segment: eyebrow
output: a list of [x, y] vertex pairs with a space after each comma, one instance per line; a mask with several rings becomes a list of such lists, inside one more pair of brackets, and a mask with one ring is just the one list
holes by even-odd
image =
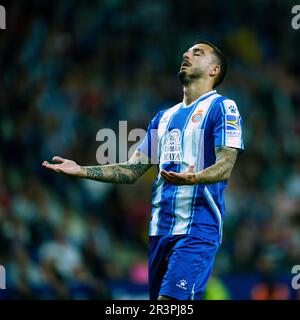
[[196, 52], [202, 52], [200, 53], [205, 54], [204, 50], [200, 48], [194, 48], [193, 50], [194, 54]]

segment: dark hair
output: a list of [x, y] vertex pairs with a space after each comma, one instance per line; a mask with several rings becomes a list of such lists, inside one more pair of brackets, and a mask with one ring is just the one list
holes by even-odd
[[217, 77], [216, 78], [214, 85], [214, 88], [221, 84], [223, 81], [227, 72], [227, 62], [225, 57], [221, 50], [216, 47], [216, 46], [209, 42], [204, 40], [201, 40], [196, 43], [197, 44], [205, 44], [209, 46], [213, 49], [213, 53], [217, 60], [217, 62], [220, 66], [220, 71]]

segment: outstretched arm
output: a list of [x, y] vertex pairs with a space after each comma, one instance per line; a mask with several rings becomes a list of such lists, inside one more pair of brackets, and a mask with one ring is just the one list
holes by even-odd
[[229, 179], [230, 175], [235, 163], [237, 157], [238, 151], [237, 149], [223, 146], [224, 147], [217, 147], [215, 151], [216, 153], [216, 162], [209, 167], [199, 172], [195, 172], [194, 166], [190, 166], [186, 172], [180, 173], [172, 172], [168, 172], [164, 170], [161, 171], [161, 174], [167, 182], [172, 184], [179, 185], [207, 184], [211, 184]]
[[53, 157], [53, 161], [60, 162], [57, 164], [51, 164], [46, 161], [44, 161], [42, 165], [47, 168], [54, 170], [54, 171], [66, 174], [94, 180], [104, 182], [123, 184], [129, 184], [133, 183], [149, 169], [152, 165], [147, 157], [138, 151], [136, 151], [129, 160], [125, 163], [107, 165], [93, 166], [80, 166], [75, 162], [71, 160], [60, 158], [62, 157]]

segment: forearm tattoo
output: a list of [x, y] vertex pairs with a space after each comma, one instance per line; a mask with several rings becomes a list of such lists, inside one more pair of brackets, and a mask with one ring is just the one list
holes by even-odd
[[233, 148], [227, 147], [216, 147], [216, 163], [211, 166], [207, 168], [200, 172], [198, 177], [199, 183], [204, 183], [208, 184], [226, 180], [229, 178], [237, 157], [238, 150]]
[[86, 177], [93, 180], [112, 183], [129, 184], [134, 182], [146, 171], [151, 167], [151, 164], [145, 163], [140, 161], [140, 159], [134, 159], [134, 161], [130, 161], [126, 163], [117, 164], [109, 165], [96, 166], [82, 167], [86, 172]]

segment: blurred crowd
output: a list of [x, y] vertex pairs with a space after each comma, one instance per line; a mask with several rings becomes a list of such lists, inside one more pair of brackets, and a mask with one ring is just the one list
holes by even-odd
[[[220, 1], [141, 0], [57, 1], [21, 1], [11, 0], [4, 3], [7, 15], [7, 30], [0, 30], [0, 147], [0, 264], [6, 267], [7, 291], [3, 297], [18, 299], [114, 299], [113, 285], [125, 281], [138, 285], [147, 285], [147, 237], [151, 195], [151, 185], [156, 173], [154, 169], [147, 173], [134, 186], [114, 185], [67, 177], [48, 171], [41, 166], [43, 160], [50, 160], [55, 155], [72, 159], [82, 165], [96, 165], [96, 151], [101, 142], [95, 140], [98, 129], [109, 128], [117, 132], [120, 120], [128, 120], [128, 129], [146, 127], [157, 111], [171, 106], [182, 100], [182, 89], [176, 76], [184, 52], [199, 39], [211, 41], [221, 48], [228, 58], [229, 69], [224, 84], [217, 88], [218, 92], [236, 100], [243, 118], [246, 151], [238, 160], [226, 192], [226, 213], [223, 243], [216, 259], [213, 281], [220, 281], [228, 275], [257, 275], [260, 280], [249, 294], [250, 298], [294, 298], [285, 279], [289, 276], [293, 265], [300, 264], [300, 65], [297, 50], [300, 46], [300, 31], [293, 30], [290, 23], [292, 2], [276, 0]], [[273, 289], [278, 284], [278, 295], [274, 294]], [[225, 296], [230, 299], [230, 285]]]

